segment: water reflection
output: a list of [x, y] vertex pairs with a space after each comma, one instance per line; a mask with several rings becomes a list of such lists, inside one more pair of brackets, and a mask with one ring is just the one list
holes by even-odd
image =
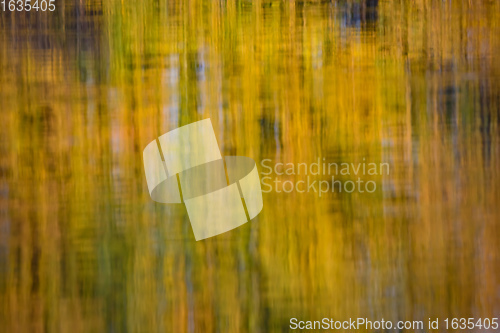
[[[6, 332], [60, 331], [159, 332], [287, 332], [290, 317], [309, 319], [362, 317], [391, 320], [426, 320], [430, 317], [489, 317], [500, 314], [499, 285], [499, 155], [500, 66], [496, 55], [500, 52], [499, 2], [367, 1], [315, 1], [293, 2], [265, 1], [149, 1], [137, 3], [114, 1], [61, 1], [55, 13], [3, 13], [0, 20], [0, 99], [2, 103], [0, 141], [0, 323]], [[312, 193], [264, 193], [264, 208], [256, 221], [204, 242], [196, 242], [183, 207], [160, 205], [149, 199], [142, 162], [142, 150], [149, 142], [172, 129], [210, 116], [222, 153], [285, 162], [313, 162], [320, 156], [339, 163], [390, 162], [391, 175], [375, 177], [378, 190], [373, 194], [334, 194], [320, 198]]]

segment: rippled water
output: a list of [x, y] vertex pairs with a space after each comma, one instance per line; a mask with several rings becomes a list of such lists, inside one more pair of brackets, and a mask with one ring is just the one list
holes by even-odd
[[[500, 167], [500, 24], [499, 1], [200, 1], [82, 1], [58, 1], [55, 13], [0, 13], [0, 328], [1, 332], [289, 332], [290, 317], [311, 320], [365, 317], [374, 320], [425, 320], [435, 318], [500, 316]], [[261, 163], [312, 163], [318, 160], [339, 163], [388, 163], [391, 172], [364, 177], [377, 185], [374, 193], [291, 193], [273, 191], [263, 194], [264, 209], [255, 220], [220, 236], [196, 242], [183, 205], [156, 204], [148, 195], [141, 152], [150, 141], [173, 128], [210, 117], [223, 155], [245, 155]], [[306, 175], [277, 175], [270, 175], [280, 181], [306, 181]], [[344, 182], [358, 178], [352, 174], [339, 177]], [[314, 180], [330, 179], [322, 174]]]

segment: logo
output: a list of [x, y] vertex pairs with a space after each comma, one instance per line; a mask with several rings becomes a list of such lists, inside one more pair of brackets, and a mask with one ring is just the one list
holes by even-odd
[[259, 177], [255, 161], [250, 158], [242, 156], [230, 156], [222, 157], [210, 119], [205, 119], [175, 129], [161, 136], [147, 145], [143, 152], [144, 165], [148, 189], [151, 197], [154, 201], [162, 203], [184, 203], [197, 241], [221, 234], [237, 227], [249, 221], [258, 215], [263, 207], [262, 195]]

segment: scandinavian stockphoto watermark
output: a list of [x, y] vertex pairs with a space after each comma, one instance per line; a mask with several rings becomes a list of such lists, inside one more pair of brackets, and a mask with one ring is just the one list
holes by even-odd
[[362, 193], [374, 193], [377, 188], [377, 184], [372, 178], [378, 176], [389, 175], [390, 171], [389, 163], [380, 163], [368, 162], [364, 157], [361, 162], [353, 163], [340, 163], [329, 161], [325, 158], [318, 157], [315, 162], [310, 163], [274, 162], [270, 159], [265, 159], [260, 162], [261, 172], [261, 180], [262, 192], [266, 193], [275, 192], [281, 193], [282, 192], [288, 193], [292, 192], [305, 193], [314, 192], [321, 196], [327, 193], [351, 193], [355, 192]]
[[197, 241], [218, 235], [235, 228], [249, 221], [258, 215], [263, 207], [262, 195], [256, 163], [250, 158], [242, 156], [230, 156], [222, 157], [210, 119], [205, 119], [173, 130], [161, 136], [147, 145], [143, 152], [144, 166], [149, 193], [154, 201], [165, 203], [184, 203]]
[[451, 330], [466, 330], [471, 332], [475, 329], [476, 331], [481, 330], [489, 331], [490, 329], [497, 330], [499, 327], [499, 318], [468, 318], [464, 317], [460, 318], [428, 318], [428, 320], [403, 320], [395, 321], [380, 319], [382, 320], [371, 320], [367, 318], [349, 318], [345, 320], [338, 320], [326, 317], [320, 320], [302, 320], [295, 318], [291, 318], [289, 326], [291, 330], [299, 330], [303, 331], [312, 330], [317, 331], [321, 330], [338, 331], [348, 331], [352, 332], [360, 330], [364, 332], [367, 331], [397, 332], [408, 331], [414, 332], [431, 331], [437, 331], [438, 329]]
[[[242, 156], [230, 156], [222, 157], [210, 119], [205, 119], [175, 129], [159, 137], [148, 144], [143, 151], [144, 167], [149, 193], [153, 200], [162, 203], [184, 203], [197, 241], [218, 235], [235, 228], [255, 218], [263, 208], [262, 193], [277, 192], [314, 192], [320, 196], [329, 192], [340, 192], [351, 193], [355, 191], [372, 193], [376, 191], [377, 183], [369, 177], [389, 174], [389, 163], [370, 163], [364, 160], [360, 163], [335, 163], [320, 157], [313, 163], [283, 163], [265, 159], [260, 162], [261, 170], [261, 179], [254, 159]], [[357, 179], [351, 180], [352, 176], [357, 176]]]

